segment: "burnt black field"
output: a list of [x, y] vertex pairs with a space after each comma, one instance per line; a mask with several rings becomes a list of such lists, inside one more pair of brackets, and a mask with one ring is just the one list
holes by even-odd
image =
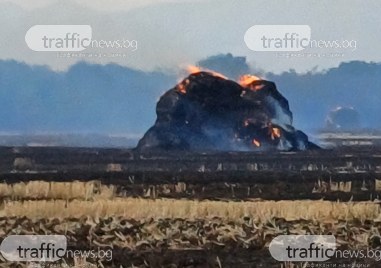
[[[43, 180], [47, 181], [98, 180], [102, 183], [116, 185], [117, 191], [124, 196], [142, 197], [144, 187], [148, 185], [155, 187], [158, 197], [237, 200], [257, 198], [275, 200], [312, 199], [340, 200], [345, 201], [352, 199], [357, 201], [377, 199], [380, 190], [377, 183], [381, 176], [381, 146], [354, 146], [299, 152], [213, 152], [197, 153], [181, 152], [141, 153], [127, 149], [66, 148], [56, 147], [0, 147], [0, 167], [2, 181], [8, 183], [33, 180]], [[178, 183], [187, 183], [187, 191], [182, 193], [166, 193], [160, 190], [165, 186], [174, 185]]]

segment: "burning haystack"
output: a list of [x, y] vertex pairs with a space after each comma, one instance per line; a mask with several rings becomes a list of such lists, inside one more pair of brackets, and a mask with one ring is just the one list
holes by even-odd
[[156, 107], [157, 119], [154, 125], [145, 134], [138, 144], [137, 149], [145, 151], [150, 150], [177, 150], [200, 151], [217, 150], [221, 151], [302, 150], [317, 148], [317, 146], [309, 142], [306, 135], [292, 126], [292, 116], [287, 99], [280, 94], [273, 82], [267, 81], [254, 76], [248, 75], [241, 77], [238, 83], [228, 79], [217, 73], [193, 69], [189, 76], [173, 88], [167, 91], [159, 100]]

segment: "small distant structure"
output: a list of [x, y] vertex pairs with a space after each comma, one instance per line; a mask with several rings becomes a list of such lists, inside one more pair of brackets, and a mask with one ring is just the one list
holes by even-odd
[[326, 129], [330, 131], [352, 131], [359, 130], [361, 125], [360, 124], [360, 117], [358, 112], [355, 108], [351, 107], [338, 107], [331, 111], [330, 111], [327, 117], [326, 122]]

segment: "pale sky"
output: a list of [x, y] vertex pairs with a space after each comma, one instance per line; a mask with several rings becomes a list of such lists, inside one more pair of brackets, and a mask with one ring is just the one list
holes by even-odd
[[[315, 1], [295, 0], [291, 1], [255, 0], [228, 1], [224, 0], [177, 0], [146, 0], [134, 1], [116, 0], [112, 1], [88, 0], [81, 1], [77, 0], [64, 1], [52, 0], [0, 0], [0, 59], [13, 59], [31, 64], [40, 64], [47, 65], [56, 70], [64, 70], [81, 59], [73, 58], [59, 58], [55, 52], [36, 52], [29, 49], [24, 40], [26, 31], [35, 24], [84, 24], [91, 25], [94, 38], [103, 40], [124, 39], [136, 39], [139, 47], [135, 52], [125, 51], [126, 57], [85, 58], [87, 61], [104, 64], [111, 62], [143, 70], [152, 70], [160, 68], [173, 69], [184, 64], [193, 63], [205, 57], [222, 53], [231, 53], [238, 56], [246, 56], [250, 63], [266, 71], [279, 72], [294, 69], [299, 72], [304, 72], [316, 67], [320, 70], [338, 65], [340, 62], [354, 60], [381, 61], [381, 37], [379, 33], [381, 2], [376, 0], [358, 1], [341, 0], [337, 1]], [[318, 53], [313, 57], [287, 58], [279, 58], [274, 52], [255, 52], [248, 49], [243, 40], [246, 29], [259, 24], [287, 24], [292, 25], [297, 24], [310, 25], [312, 33], [312, 38], [318, 40], [355, 40], [358, 48], [354, 51], [349, 49], [333, 50], [318, 50], [312, 49], [307, 52]], [[326, 53], [341, 53], [341, 56], [331, 57]], [[85, 52], [99, 52], [90, 49]], [[108, 53], [115, 51], [101, 50]]]

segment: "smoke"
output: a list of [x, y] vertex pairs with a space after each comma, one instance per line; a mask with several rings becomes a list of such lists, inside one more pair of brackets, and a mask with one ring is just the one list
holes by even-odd
[[237, 56], [233, 56], [233, 55], [229, 53], [227, 54], [221, 54], [214, 56], [209, 57], [200, 61], [196, 64], [206, 69], [213, 70], [222, 74], [232, 79], [236, 79], [241, 76], [250, 73], [250, 67], [246, 61], [246, 57]]
[[294, 112], [294, 124], [299, 127], [309, 130], [314, 130], [323, 128], [328, 114], [332, 110], [339, 106], [346, 107], [353, 107], [361, 117], [358, 121], [362, 128], [381, 129], [381, 107], [378, 102], [381, 98], [381, 63], [369, 63], [358, 61], [353, 61], [346, 63], [342, 63], [338, 67], [329, 69], [322, 72], [309, 72], [302, 74], [291, 71], [280, 74], [267, 73], [266, 77], [272, 80], [282, 86], [282, 92], [287, 95]]

